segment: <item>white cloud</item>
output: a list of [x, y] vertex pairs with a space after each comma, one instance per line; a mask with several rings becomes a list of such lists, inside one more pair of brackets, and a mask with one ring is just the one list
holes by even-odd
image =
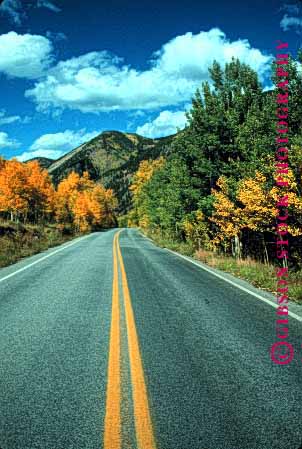
[[53, 3], [53, 2], [46, 0], [37, 0], [37, 7], [41, 8], [42, 7], [46, 8], [52, 11], [57, 13], [61, 11], [62, 10]]
[[19, 148], [21, 144], [17, 140], [9, 138], [8, 134], [4, 132], [0, 132], [0, 148], [10, 149]]
[[19, 116], [8, 116], [7, 117], [6, 112], [3, 108], [1, 111], [0, 109], [0, 125], [4, 125], [9, 124], [16, 122], [21, 121], [21, 117]]
[[0, 112], [0, 126], [2, 125], [6, 125], [18, 122], [22, 124], [26, 124], [30, 123], [31, 119], [31, 117], [27, 116], [22, 117], [18, 115], [8, 116], [5, 109], [1, 109]]
[[183, 129], [187, 123], [187, 119], [185, 115], [185, 111], [178, 111], [174, 112], [166, 110], [161, 112], [153, 121], [147, 122], [143, 125], [136, 128], [136, 133], [148, 137], [153, 138], [167, 136], [176, 133], [178, 129]]
[[179, 104], [190, 100], [196, 89], [203, 81], [208, 79], [208, 69], [215, 58], [222, 64], [228, 62], [234, 57], [238, 57], [241, 61], [249, 64], [259, 75], [262, 80], [269, 71], [272, 57], [264, 54], [259, 50], [251, 47], [247, 40], [241, 39], [231, 42], [221, 30], [216, 28], [194, 35], [190, 33], [176, 37], [167, 43], [158, 51], [154, 53], [150, 68], [144, 71], [140, 71], [123, 64], [123, 60], [104, 51], [98, 52], [93, 52], [58, 63], [55, 67], [49, 70], [46, 78], [36, 83], [35, 87], [26, 92], [26, 96], [35, 101], [40, 111], [47, 111], [51, 108], [58, 109], [72, 109], [84, 112], [95, 112], [119, 110], [151, 110]]
[[15, 156], [18, 160], [23, 162], [34, 158], [43, 157], [56, 160], [60, 158], [63, 154], [61, 151], [51, 150], [36, 150], [38, 151], [26, 152], [25, 152], [18, 156]]
[[67, 36], [62, 32], [58, 32], [48, 31], [46, 33], [46, 37], [50, 40], [51, 40], [55, 42], [63, 41], [67, 40]]
[[0, 6], [0, 10], [1, 14], [7, 15], [10, 19], [15, 25], [20, 26], [22, 22], [22, 21], [26, 16], [22, 8], [22, 4], [20, 0], [4, 0]]
[[271, 91], [275, 89], [276, 89], [276, 85], [272, 84], [270, 84], [264, 87], [263, 92]]
[[280, 23], [280, 25], [283, 31], [289, 31], [292, 27], [296, 32], [298, 34], [300, 34], [302, 31], [302, 19], [297, 17], [289, 16], [286, 14], [285, 14], [282, 19]]
[[23, 153], [17, 157], [21, 162], [35, 157], [48, 157], [53, 159], [57, 159], [66, 153], [97, 136], [101, 131], [86, 132], [85, 128], [78, 131], [66, 130], [63, 132], [42, 135], [34, 141], [28, 151]]
[[0, 118], [0, 125], [5, 125], [10, 124], [12, 123], [21, 121], [21, 117], [19, 116], [8, 116], [6, 117]]
[[26, 34], [22, 35], [12, 31], [6, 34], [0, 35], [0, 71], [9, 76], [15, 77], [32, 79], [40, 77], [49, 66], [51, 62], [52, 43], [48, 39], [42, 36]]
[[52, 11], [57, 13], [61, 11], [61, 9], [55, 5], [52, 1], [48, 0], [36, 0], [36, 2], [26, 2], [22, 3], [22, 0], [4, 0], [0, 6], [0, 13], [3, 15], [7, 15], [9, 18], [15, 25], [20, 26], [27, 16], [25, 9], [29, 9], [35, 6], [39, 8], [46, 8]]

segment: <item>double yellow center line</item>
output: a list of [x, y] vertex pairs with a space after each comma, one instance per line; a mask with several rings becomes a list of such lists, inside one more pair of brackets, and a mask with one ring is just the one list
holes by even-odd
[[120, 268], [122, 287], [123, 304], [125, 313], [129, 358], [131, 378], [133, 403], [135, 428], [136, 433], [137, 449], [156, 449], [155, 441], [149, 407], [147, 391], [135, 322], [124, 264], [119, 244], [119, 232], [114, 235], [113, 246], [113, 276], [112, 299], [112, 310], [109, 355], [106, 406], [104, 433], [104, 449], [122, 449], [121, 400], [121, 343], [119, 289], [119, 274], [118, 263]]

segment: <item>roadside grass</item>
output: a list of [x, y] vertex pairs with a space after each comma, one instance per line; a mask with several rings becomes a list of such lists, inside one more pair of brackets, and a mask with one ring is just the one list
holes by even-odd
[[72, 233], [70, 229], [65, 229], [63, 232], [54, 225], [39, 226], [37, 225], [23, 225], [6, 222], [0, 222], [0, 267], [4, 267], [12, 264], [23, 258], [39, 253], [51, 247], [59, 245], [76, 237], [76, 235]]
[[[190, 256], [212, 267], [231, 274], [241, 279], [249, 282], [256, 287], [269, 292], [276, 294], [277, 285], [276, 278], [276, 267], [272, 265], [267, 265], [250, 258], [242, 259], [238, 260], [230, 256], [227, 256], [203, 249], [195, 250], [192, 244], [185, 242], [178, 242], [168, 237], [164, 237], [157, 233], [141, 230], [141, 232], [153, 240], [158, 246], [165, 247], [184, 255]], [[297, 271], [289, 270], [288, 284], [289, 298], [295, 302], [302, 303], [302, 271]]]
[[139, 230], [145, 235], [150, 238], [160, 247], [169, 249], [180, 253], [187, 256], [193, 256], [194, 252], [194, 248], [192, 244], [188, 242], [180, 242], [172, 239], [168, 237], [162, 236], [161, 234], [149, 231], [143, 230]]

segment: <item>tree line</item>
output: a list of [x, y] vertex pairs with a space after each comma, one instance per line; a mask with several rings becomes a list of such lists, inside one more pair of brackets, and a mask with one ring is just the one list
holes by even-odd
[[[203, 248], [231, 254], [237, 257], [251, 256], [265, 262], [276, 260], [276, 202], [282, 193], [282, 187], [276, 187], [275, 181], [276, 97], [277, 89], [264, 92], [256, 72], [235, 58], [223, 67], [215, 61], [209, 70], [210, 82], [204, 82], [193, 98], [191, 110], [187, 115], [188, 126], [179, 133], [167, 154], [156, 160], [143, 161], [132, 180], [132, 209], [125, 218], [129, 225], [139, 226], [172, 239], [189, 241], [195, 248]], [[288, 90], [290, 99], [289, 124], [289, 169], [286, 175], [289, 185], [286, 190], [289, 206], [288, 236], [292, 250], [291, 264], [301, 267], [302, 261], [302, 104], [302, 75], [301, 70], [302, 52], [295, 59], [291, 58], [287, 67], [289, 83]], [[276, 82], [272, 65], [272, 82]]]

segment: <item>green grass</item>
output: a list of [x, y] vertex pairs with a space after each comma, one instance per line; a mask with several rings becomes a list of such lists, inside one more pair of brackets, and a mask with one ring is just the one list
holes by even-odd
[[164, 248], [168, 248], [174, 251], [176, 251], [184, 255], [191, 256], [194, 254], [194, 249], [192, 244], [188, 242], [180, 242], [175, 240], [170, 237], [161, 235], [161, 234], [149, 231], [143, 230], [141, 230], [141, 232], [150, 238], [160, 247]]
[[25, 257], [27, 257], [45, 250], [51, 247], [59, 245], [75, 237], [70, 230], [60, 231], [53, 225], [42, 226], [28, 225], [24, 226], [1, 221], [0, 226], [0, 267], [4, 267], [12, 264]]
[[[276, 267], [272, 265], [267, 265], [249, 258], [238, 260], [232, 257], [219, 254], [206, 250], [202, 250], [196, 251], [190, 243], [176, 241], [168, 237], [163, 236], [153, 232], [146, 232], [144, 229], [143, 233], [152, 239], [159, 247], [165, 247], [185, 255], [190, 256], [205, 263], [211, 267], [227, 272], [241, 279], [248, 281], [253, 285], [266, 291], [276, 294]], [[288, 287], [289, 289], [289, 298], [294, 301], [302, 303], [302, 271], [295, 272], [289, 269]]]

